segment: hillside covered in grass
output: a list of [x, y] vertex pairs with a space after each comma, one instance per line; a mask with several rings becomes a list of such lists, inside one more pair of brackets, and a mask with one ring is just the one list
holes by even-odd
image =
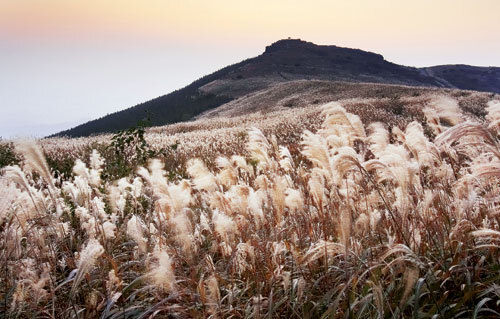
[[[267, 46], [261, 55], [224, 68], [197, 80], [186, 87], [123, 110], [83, 124], [54, 135], [58, 136], [79, 137], [114, 132], [132, 127], [139, 121], [145, 118], [150, 118], [152, 127], [191, 120], [203, 113], [221, 106], [228, 108], [234, 104], [248, 103], [247, 95], [265, 94], [268, 90], [273, 90], [294, 81], [301, 80], [314, 80], [334, 82], [375, 83], [406, 85], [420, 87], [432, 87], [453, 88], [500, 93], [500, 68], [489, 68], [459, 65], [452, 65], [422, 68], [403, 66], [385, 60], [382, 55], [357, 49], [345, 48], [332, 45], [320, 45], [296, 39], [284, 39]], [[255, 103], [252, 107], [263, 107]]]
[[313, 95], [304, 94], [292, 108], [283, 104], [283, 98], [274, 95], [273, 109], [215, 117], [149, 129], [137, 128], [122, 134], [75, 139], [60, 138], [2, 143], [5, 165], [1, 170], [0, 193], [0, 312], [6, 318], [60, 317], [69, 318], [492, 318], [500, 317], [499, 239], [498, 191], [500, 172], [500, 98], [492, 94], [451, 90], [421, 91], [409, 87], [393, 87], [364, 86], [363, 96], [345, 97], [308, 104]]

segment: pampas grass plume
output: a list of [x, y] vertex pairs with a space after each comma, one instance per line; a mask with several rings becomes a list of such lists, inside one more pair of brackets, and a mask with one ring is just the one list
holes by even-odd
[[176, 279], [173, 267], [173, 262], [170, 256], [166, 250], [156, 247], [153, 253], [153, 256], [157, 261], [150, 266], [150, 270], [146, 276], [151, 280], [154, 285], [163, 290], [167, 292], [176, 292]]
[[78, 264], [77, 262], [78, 271], [73, 283], [70, 295], [74, 296], [82, 279], [83, 279], [84, 275], [88, 273], [94, 266], [99, 257], [104, 253], [104, 249], [102, 245], [95, 239], [90, 239], [86, 246], [82, 250], [79, 254]]

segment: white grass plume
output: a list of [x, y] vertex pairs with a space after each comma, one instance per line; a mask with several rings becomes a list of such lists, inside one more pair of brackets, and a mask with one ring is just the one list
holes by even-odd
[[298, 190], [290, 188], [286, 189], [285, 205], [291, 212], [295, 212], [299, 211], [303, 208], [304, 202], [301, 192]]
[[33, 204], [35, 209], [37, 210], [38, 214], [42, 213], [41, 207], [39, 207], [38, 202], [35, 198], [34, 189], [29, 183], [24, 172], [23, 172], [19, 166], [15, 165], [16, 166], [8, 166], [3, 169], [3, 178], [12, 182], [20, 186], [29, 196]]
[[368, 141], [370, 142], [370, 149], [374, 154], [378, 154], [386, 148], [390, 141], [389, 137], [389, 133], [382, 123], [377, 122], [369, 125], [370, 133], [368, 137]]
[[3, 223], [3, 221], [9, 217], [8, 215], [11, 210], [13, 205], [15, 204], [18, 193], [18, 189], [16, 189], [15, 184], [9, 181], [5, 178], [0, 178], [0, 227]]
[[46, 182], [48, 186], [49, 193], [53, 202], [54, 206], [61, 214], [60, 209], [56, 199], [56, 191], [54, 183], [52, 174], [48, 165], [44, 154], [39, 144], [34, 141], [30, 140], [18, 140], [15, 144], [15, 151], [23, 155], [24, 159], [24, 165], [28, 170], [37, 172]]
[[185, 208], [186, 208], [193, 202], [192, 191], [191, 187], [188, 180], [182, 180], [176, 184], [169, 184], [167, 188], [167, 193], [169, 197], [170, 201], [175, 212], [181, 212]]
[[304, 255], [302, 260], [302, 264], [307, 265], [317, 260], [322, 257], [328, 257], [343, 254], [345, 251], [345, 247], [341, 244], [323, 240], [322, 239], [310, 246], [310, 247]]
[[197, 189], [206, 191], [211, 192], [217, 190], [217, 184], [214, 176], [200, 159], [196, 158], [197, 159], [192, 159], [188, 161], [187, 166], [187, 170], [188, 174], [192, 177], [192, 181]]
[[214, 225], [215, 230], [226, 242], [230, 238], [236, 233], [238, 233], [238, 230], [235, 221], [229, 216], [217, 210], [214, 210], [212, 216], [212, 221]]
[[324, 204], [326, 201], [325, 189], [325, 185], [324, 178], [320, 175], [316, 174], [312, 174], [308, 181], [308, 187], [314, 203], [318, 209], [322, 209]]
[[140, 252], [145, 253], [147, 249], [147, 240], [144, 236], [144, 232], [145, 226], [141, 219], [138, 217], [134, 215], [127, 223], [127, 235], [131, 238], [138, 244], [139, 250]]
[[354, 149], [347, 146], [345, 146], [338, 149], [338, 153], [332, 158], [332, 162], [331, 166], [333, 170], [335, 176], [335, 181], [340, 187], [342, 180], [349, 171], [354, 171], [361, 167], [360, 161], [361, 161], [358, 155]]
[[492, 100], [487, 103], [488, 107], [487, 106], [486, 110], [488, 113], [486, 117], [486, 119], [490, 122], [488, 126], [491, 129], [495, 129], [498, 133], [500, 130], [500, 100]]
[[176, 242], [182, 249], [186, 256], [191, 257], [196, 248], [193, 235], [193, 229], [192, 224], [190, 220], [187, 215], [190, 209], [185, 209], [184, 211], [173, 214], [174, 215], [170, 217], [169, 221], [175, 233], [175, 237], [174, 238]]
[[156, 262], [150, 265], [150, 271], [146, 275], [152, 282], [156, 286], [166, 292], [176, 292], [176, 279], [173, 267], [173, 262], [167, 251], [163, 249], [156, 247], [153, 253], [153, 256], [156, 260]]
[[258, 162], [256, 167], [263, 169], [268, 167], [270, 160], [268, 152], [271, 150], [271, 146], [267, 139], [264, 135], [260, 129], [253, 127], [248, 131], [249, 140], [247, 143], [246, 147], [248, 151], [251, 155], [254, 160]]
[[102, 170], [102, 168], [105, 163], [104, 159], [101, 157], [97, 150], [94, 149], [91, 154], [90, 157], [90, 165], [91, 169], [99, 171], [100, 170]]
[[453, 126], [463, 122], [462, 114], [458, 104], [457, 100], [449, 96], [440, 95], [433, 98], [431, 101], [429, 106], [436, 110], [441, 121], [446, 121], [449, 125]]
[[238, 155], [232, 155], [231, 158], [232, 165], [241, 170], [250, 177], [254, 177], [255, 172], [253, 166], [248, 164], [246, 159], [242, 156]]
[[166, 174], [163, 163], [158, 159], [154, 159], [149, 162], [149, 167], [148, 165], [149, 170], [143, 167], [139, 167], [137, 170], [137, 174], [143, 178], [151, 187], [156, 196], [160, 197], [168, 193], [167, 189], [168, 187], [168, 182], [166, 178]]
[[265, 218], [263, 210], [264, 205], [267, 200], [267, 195], [265, 191], [259, 190], [256, 191], [250, 187], [250, 191], [247, 199], [248, 201], [248, 209], [253, 218], [258, 230], [263, 223]]
[[420, 123], [413, 121], [407, 125], [405, 132], [405, 144], [420, 164], [420, 165], [430, 167], [434, 167], [434, 162], [440, 160], [438, 151], [433, 149], [431, 144], [426, 137], [422, 126]]
[[24, 159], [24, 164], [28, 170], [37, 172], [41, 177], [45, 179], [52, 191], [54, 190], [53, 178], [48, 165], [46, 161], [45, 157], [41, 148], [35, 141], [27, 140], [20, 140], [15, 142], [15, 151], [23, 155]]
[[302, 142], [303, 148], [302, 153], [316, 166], [323, 169], [331, 174], [332, 170], [330, 163], [328, 148], [325, 139], [321, 136], [313, 133], [309, 131], [305, 131], [302, 137]]
[[248, 243], [239, 243], [236, 248], [235, 256], [234, 257], [233, 262], [236, 272], [240, 275], [246, 271], [250, 271], [254, 269], [255, 265], [255, 250], [253, 246]]
[[216, 177], [217, 181], [222, 185], [227, 188], [229, 188], [237, 183], [237, 171], [233, 166], [231, 162], [225, 157], [219, 156], [216, 160], [217, 165], [220, 170]]
[[75, 294], [79, 285], [85, 274], [87, 274], [94, 266], [98, 258], [104, 253], [104, 249], [102, 245], [95, 239], [90, 239], [86, 246], [80, 251], [77, 266], [78, 270], [74, 280], [70, 294], [72, 298]]
[[363, 125], [358, 115], [347, 112], [338, 102], [331, 102], [322, 106], [322, 115], [326, 115], [323, 125], [323, 129], [320, 134], [331, 135], [345, 135], [341, 132], [346, 132], [345, 136], [349, 138], [349, 143], [352, 143], [356, 139], [362, 139], [366, 138], [366, 133]]
[[283, 146], [279, 146], [280, 156], [280, 160], [279, 162], [280, 166], [284, 171], [289, 172], [293, 170], [294, 168], [293, 159], [288, 148]]

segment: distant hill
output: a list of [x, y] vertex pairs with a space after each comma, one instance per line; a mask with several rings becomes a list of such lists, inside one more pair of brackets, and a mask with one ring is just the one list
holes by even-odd
[[471, 90], [500, 93], [500, 67], [478, 67], [466, 65], [443, 65], [431, 67], [421, 68], [423, 74], [424, 74], [442, 81], [447, 87], [458, 88], [458, 89]]
[[76, 137], [116, 131], [133, 126], [140, 120], [150, 116], [151, 125], [155, 126], [189, 120], [196, 116], [249, 94], [269, 88], [280, 83], [299, 80], [314, 80], [397, 84], [414, 86], [456, 88], [500, 93], [500, 67], [478, 67], [463, 65], [448, 65], [420, 68], [408, 67], [385, 61], [382, 55], [356, 49], [344, 48], [331, 45], [319, 45], [296, 39], [288, 39], [278, 41], [267, 47], [263, 54], [224, 68], [197, 80], [184, 88], [124, 110], [100, 118], [54, 135]]

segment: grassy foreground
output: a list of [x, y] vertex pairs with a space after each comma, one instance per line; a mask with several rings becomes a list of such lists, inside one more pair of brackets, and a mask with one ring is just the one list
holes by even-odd
[[299, 138], [279, 146], [278, 138], [254, 128], [240, 136], [246, 146], [230, 155], [217, 157], [214, 163], [205, 163], [203, 153], [178, 163], [180, 174], [171, 174], [165, 168], [165, 159], [154, 159], [127, 177], [113, 181], [101, 177], [105, 163], [98, 151], [75, 161], [71, 176], [54, 176], [39, 145], [34, 142], [16, 142], [14, 151], [22, 157], [20, 165], [3, 167], [0, 188], [0, 318], [396, 318], [498, 318], [500, 314], [500, 216], [499, 212], [500, 168], [500, 101], [489, 101], [485, 123], [468, 120], [454, 104], [444, 100], [422, 109], [423, 118], [400, 127], [378, 122], [365, 126], [358, 116], [348, 112], [338, 102], [324, 105], [320, 117], [323, 122], [316, 131], [294, 132]]

